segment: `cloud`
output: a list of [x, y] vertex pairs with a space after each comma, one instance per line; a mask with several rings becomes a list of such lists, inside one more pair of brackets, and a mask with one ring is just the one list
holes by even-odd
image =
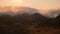
[[39, 10], [37, 9], [26, 7], [20, 7], [20, 10], [16, 12], [19, 14], [23, 14], [26, 13], [32, 15], [30, 14], [38, 13]]
[[55, 18], [60, 14], [60, 10], [50, 10], [47, 15], [47, 16], [51, 18]]
[[[13, 16], [19, 14], [20, 15], [25, 13], [30, 15], [36, 13], [38, 13], [38, 9], [31, 8], [27, 7], [16, 7], [20, 9], [16, 11], [15, 10], [13, 11], [10, 9], [12, 9], [11, 6], [9, 11], [8, 9], [5, 11], [4, 10], [0, 12], [0, 16], [2, 14], [7, 14], [11, 16]], [[8, 8], [10, 7], [6, 7]]]

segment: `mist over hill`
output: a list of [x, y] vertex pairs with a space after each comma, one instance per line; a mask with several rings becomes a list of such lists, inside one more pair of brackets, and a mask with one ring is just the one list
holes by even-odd
[[20, 9], [15, 12], [7, 10], [6, 12], [0, 12], [0, 17], [3, 16], [5, 17], [3, 18], [8, 17], [9, 20], [11, 17], [11, 21], [13, 19], [14, 21], [14, 19], [18, 21], [20, 20], [20, 23], [22, 20], [22, 22], [26, 21], [24, 22], [29, 22], [30, 21], [31, 22], [38, 21], [36, 22], [40, 21], [45, 22], [45, 18], [46, 20], [53, 19], [55, 16], [56, 18], [55, 14], [60, 14], [59, 11], [60, 13], [60, 10], [50, 10], [48, 14], [46, 15], [44, 15], [40, 14], [38, 9], [31, 8], [27, 7], [20, 7], [18, 8]]
[[46, 16], [51, 18], [55, 18], [60, 15], [60, 10], [49, 10], [48, 14]]
[[[13, 7], [13, 6], [8, 6], [8, 7], [1, 7], [2, 10], [0, 10], [0, 16], [1, 14], [7, 14], [11, 16], [13, 16], [19, 14], [20, 15], [26, 13], [30, 15], [34, 14], [34, 13], [38, 13], [44, 16], [44, 17], [47, 17], [47, 18], [55, 18], [56, 16], [58, 16], [59, 13], [60, 13], [60, 10], [55, 10], [53, 9], [48, 11], [48, 13], [46, 15], [45, 14], [44, 15], [43, 12], [38, 10], [38, 9], [35, 9], [35, 8], [30, 8], [30, 7]], [[41, 14], [40, 12], [42, 12]], [[2, 8], [4, 8], [2, 9]], [[4, 9], [4, 10], [3, 9]]]
[[54, 17], [55, 14], [60, 14], [59, 12], [60, 12], [59, 10], [50, 10], [48, 14], [46, 15], [44, 15], [40, 14], [38, 9], [31, 8], [27, 7], [19, 7], [19, 10], [15, 12], [7, 10], [6, 12], [0, 12], [0, 17], [2, 18], [6, 18], [6, 17], [10, 20], [11, 18], [11, 21], [16, 20], [14, 21], [21, 22], [40, 22], [38, 21], [42, 22], [45, 22], [51, 19], [54, 19], [55, 15]]
[[[38, 13], [38, 10], [33, 8], [25, 7], [17, 7], [15, 8], [7, 7], [8, 9], [6, 11], [5, 9], [5, 13], [4, 11], [0, 11], [0, 15], [3, 14], [13, 15], [13, 14], [17, 15], [18, 13], [20, 15], [26, 13], [32, 15], [30, 14]], [[12, 10], [13, 8], [14, 10], [15, 11]], [[6, 9], [6, 6], [5, 8]], [[9, 9], [9, 8], [10, 8], [11, 9]], [[19, 9], [19, 10], [18, 11], [18, 9]]]
[[[11, 11], [1, 12], [0, 14], [0, 18], [4, 20], [7, 19], [8, 20], [7, 23], [8, 21], [13, 22], [11, 21], [16, 22], [14, 21], [19, 22], [24, 22], [22, 23], [28, 22], [26, 23], [30, 22], [32, 24], [31, 22], [39, 22], [41, 19], [41, 22], [45, 22], [45, 18], [46, 20], [50, 18], [46, 18], [46, 17], [42, 15], [38, 12], [39, 10], [33, 8], [25, 7], [18, 7], [21, 9], [16, 12], [16, 13]], [[6, 19], [3, 19], [4, 18]], [[4, 22], [4, 21], [3, 20], [3, 22]]]
[[[30, 34], [30, 30], [29, 32], [28, 27], [31, 25], [35, 25], [33, 26], [37, 28], [44, 27], [48, 27], [60, 29], [59, 25], [60, 27], [60, 15], [55, 18], [51, 18], [47, 16], [45, 16], [39, 13], [39, 10], [37, 9], [26, 7], [22, 7], [16, 12], [8, 11], [4, 12], [0, 12], [0, 32], [3, 34]], [[54, 10], [53, 14], [55, 12]]]

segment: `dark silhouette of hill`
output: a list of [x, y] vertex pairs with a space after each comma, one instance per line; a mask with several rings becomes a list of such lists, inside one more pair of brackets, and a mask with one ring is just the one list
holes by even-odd
[[[17, 13], [7, 12], [6, 13], [2, 13], [2, 14], [0, 13], [0, 31], [1, 33], [0, 34], [31, 34], [29, 33], [29, 30], [26, 29], [29, 27], [29, 25], [34, 25], [37, 24], [38, 26], [45, 26], [46, 25], [46, 26], [51, 26], [52, 22], [55, 22], [56, 19], [60, 19], [57, 17], [57, 18], [54, 18], [55, 19], [47, 18], [47, 17], [45, 17], [39, 13], [38, 13], [38, 10], [33, 8], [26, 8], [24, 7], [24, 8], [22, 8], [22, 10], [18, 11]], [[20, 9], [21, 9], [21, 8]], [[23, 9], [24, 9], [24, 10]], [[20, 13], [21, 12], [21, 13]], [[54, 20], [54, 21], [53, 20]], [[58, 21], [58, 20], [57, 21]], [[53, 26], [53, 25], [52, 26]]]
[[[48, 18], [47, 18], [43, 16], [38, 13], [34, 13], [36, 14], [28, 15], [30, 14], [25, 14], [17, 16], [15, 16], [14, 20], [15, 18], [17, 22], [20, 22], [25, 23], [26, 21], [26, 24], [31, 24], [35, 22], [38, 23], [36, 22], [44, 23], [42, 22], [47, 21]], [[45, 19], [46, 19], [46, 20], [45, 21]]]
[[[39, 23], [37, 22], [43, 23], [47, 18], [38, 13], [38, 10], [37, 9], [29, 8], [24, 8], [26, 7], [22, 8], [22, 10], [20, 10], [15, 13], [11, 12], [12, 11], [6, 12], [4, 12], [0, 13], [0, 31], [1, 33], [0, 34], [30, 34], [26, 32], [30, 32], [29, 31], [25, 29], [30, 25], [34, 24], [35, 23]], [[20, 7], [20, 9], [21, 9], [21, 8]]]
[[60, 29], [60, 15], [55, 18], [50, 19], [47, 24], [46, 22], [45, 24], [47, 25], [45, 26], [52, 27]]

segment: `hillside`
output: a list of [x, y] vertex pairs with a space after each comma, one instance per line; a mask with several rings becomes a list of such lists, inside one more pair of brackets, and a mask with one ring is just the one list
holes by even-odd
[[[21, 10], [17, 11], [15, 14], [14, 12], [11, 12], [10, 11], [8, 12], [7, 10], [6, 12], [2, 12], [0, 13], [0, 31], [1, 33], [0, 34], [57, 34], [58, 33], [59, 34], [60, 33], [60, 29], [59, 26], [57, 26], [58, 24], [55, 24], [55, 23], [57, 23], [58, 20], [60, 20], [59, 18], [60, 18], [59, 16], [57, 18], [48, 18], [40, 14], [40, 13], [39, 14], [37, 9], [34, 9], [34, 8], [26, 8], [26, 7], [22, 8], [22, 9], [20, 8]], [[53, 24], [54, 24], [54, 25]], [[59, 25], [60, 25], [60, 24]]]

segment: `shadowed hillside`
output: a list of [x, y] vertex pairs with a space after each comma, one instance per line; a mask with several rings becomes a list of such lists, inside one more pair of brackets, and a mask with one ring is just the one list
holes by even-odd
[[[47, 18], [47, 17], [45, 17], [39, 13], [38, 13], [38, 10], [36, 9], [33, 10], [33, 9], [29, 8], [29, 9], [22, 10], [23, 12], [20, 11], [16, 13], [10, 13], [10, 12], [6, 12], [6, 13], [0, 13], [0, 31], [1, 33], [0, 34], [47, 34], [48, 33], [48, 34], [55, 34], [55, 33], [58, 33], [59, 34], [60, 31], [60, 29], [58, 28], [58, 26], [57, 26], [58, 24], [56, 24], [58, 22], [59, 23], [60, 21], [59, 20], [60, 20], [60, 17], [59, 16], [57, 18]], [[30, 11], [27, 11], [27, 10], [30, 10]], [[37, 12], [34, 12], [34, 10]], [[25, 13], [24, 11], [26, 11]], [[21, 12], [21, 14], [19, 12]], [[30, 11], [32, 11], [30, 12]], [[37, 10], [37, 11], [36, 10]], [[33, 13], [32, 13], [33, 12]], [[54, 25], [53, 24], [54, 24]], [[52, 32], [51, 32], [52, 31]]]

